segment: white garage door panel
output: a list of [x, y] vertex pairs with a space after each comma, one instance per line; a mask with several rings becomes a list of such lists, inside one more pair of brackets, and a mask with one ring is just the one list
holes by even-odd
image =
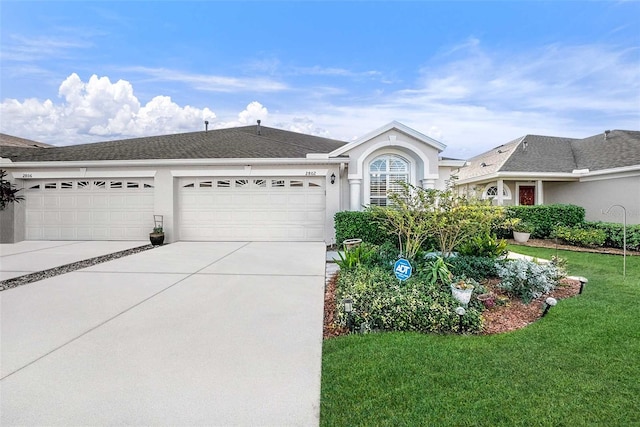
[[324, 241], [325, 200], [324, 177], [302, 178], [206, 178], [184, 178], [180, 180], [179, 205], [180, 240], [269, 240], [292, 241]]
[[153, 179], [122, 179], [89, 180], [84, 179], [48, 180], [29, 181], [25, 187], [26, 207], [26, 239], [34, 240], [146, 240], [153, 225]]

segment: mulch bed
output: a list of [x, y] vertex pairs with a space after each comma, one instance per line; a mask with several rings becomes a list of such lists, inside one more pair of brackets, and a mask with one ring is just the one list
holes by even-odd
[[[555, 239], [530, 239], [524, 243], [515, 242], [515, 240], [507, 239], [508, 243], [516, 245], [547, 248], [552, 249], [567, 250], [575, 252], [584, 252], [606, 254], [622, 255], [625, 253], [622, 249], [606, 247], [582, 247], [564, 244], [560, 241], [556, 244]], [[635, 251], [627, 249], [626, 254], [634, 256], [640, 256], [640, 251]]]
[[[580, 291], [580, 281], [564, 278], [555, 290], [526, 304], [517, 299], [507, 297], [505, 293], [496, 287], [498, 280], [490, 281], [483, 283], [491, 293], [498, 297], [508, 298], [506, 305], [497, 305], [484, 311], [482, 315], [483, 321], [482, 335], [503, 333], [523, 328], [539, 319], [544, 311], [545, 300], [550, 296], [558, 300], [576, 296]], [[325, 288], [323, 338], [325, 339], [348, 334], [348, 328], [336, 325], [334, 316], [336, 309], [336, 300], [335, 296], [338, 273], [334, 275]]]
[[[506, 305], [500, 306], [495, 306], [490, 309], [486, 309], [482, 314], [483, 322], [482, 334], [497, 334], [520, 329], [534, 322], [540, 318], [544, 310], [545, 301], [548, 297], [552, 297], [558, 300], [575, 296], [579, 293], [580, 287], [580, 281], [565, 278], [561, 280], [560, 285], [550, 293], [525, 304], [519, 300], [511, 298]], [[484, 284], [494, 295], [506, 297], [504, 293], [496, 287], [498, 280]]]

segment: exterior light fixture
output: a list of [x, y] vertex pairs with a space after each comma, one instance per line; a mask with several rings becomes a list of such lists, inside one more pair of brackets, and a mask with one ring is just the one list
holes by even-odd
[[557, 304], [557, 300], [555, 298], [551, 297], [550, 297], [545, 300], [546, 305], [544, 310], [542, 316], [543, 317], [548, 313], [549, 309]]
[[584, 286], [588, 283], [588, 279], [584, 277], [580, 276], [570, 276], [566, 278], [573, 280], [576, 280], [580, 282], [580, 287], [579, 294], [582, 294], [584, 289]]
[[332, 173], [331, 177], [330, 175], [330, 180], [331, 184], [334, 184], [336, 179], [336, 177], [335, 173]]
[[464, 307], [463, 307], [460, 306], [455, 309], [456, 314], [460, 315], [459, 316], [459, 328], [461, 334], [462, 332], [462, 321], [463, 317], [466, 313], [466, 311]]
[[346, 318], [347, 328], [348, 328], [351, 333], [353, 329], [353, 320], [352, 316], [353, 308], [353, 300], [351, 299], [345, 299], [342, 301], [345, 314], [346, 312], [347, 320]]

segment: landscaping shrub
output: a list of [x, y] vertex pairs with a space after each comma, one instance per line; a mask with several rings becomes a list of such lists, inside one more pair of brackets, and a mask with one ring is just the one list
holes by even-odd
[[[592, 229], [602, 230], [605, 234], [605, 240], [604, 245], [610, 247], [622, 249], [623, 247], [623, 224], [606, 222], [590, 222], [585, 222], [585, 226]], [[627, 249], [639, 251], [640, 249], [640, 225], [627, 225], [626, 236]]]
[[[458, 332], [460, 319], [454, 309], [460, 305], [453, 297], [449, 288], [441, 284], [430, 286], [421, 281], [412, 278], [401, 284], [391, 273], [391, 269], [373, 268], [360, 268], [340, 273], [337, 284], [336, 297], [338, 302], [346, 298], [353, 299], [353, 310], [350, 321], [339, 303], [337, 305], [337, 319], [343, 324], [353, 324], [356, 330], [407, 331], [415, 331], [427, 333], [445, 333]], [[480, 310], [476, 300], [472, 302], [463, 318], [463, 328], [465, 332], [478, 332], [481, 328]]]
[[524, 303], [528, 303], [532, 300], [541, 296], [553, 290], [565, 275], [565, 271], [553, 263], [543, 264], [538, 264], [532, 261], [521, 259], [509, 261], [505, 263], [496, 263], [496, 267], [498, 274], [502, 280], [498, 286], [510, 294], [521, 299]]
[[397, 237], [399, 247], [406, 258], [417, 261], [419, 251], [429, 248], [431, 242], [435, 243], [435, 247], [447, 258], [459, 244], [481, 232], [488, 232], [503, 225], [506, 215], [504, 209], [488, 206], [489, 202], [461, 195], [451, 188], [445, 190], [425, 189], [403, 182], [399, 182], [399, 190], [388, 193], [392, 205], [386, 207], [372, 206], [368, 209], [382, 219], [381, 223], [388, 233]]
[[367, 263], [372, 256], [378, 251], [378, 247], [369, 243], [363, 242], [363, 243], [351, 249], [343, 248], [343, 250], [338, 252], [339, 259], [334, 260], [341, 270], [349, 270], [355, 268], [359, 265]]
[[558, 225], [563, 226], [572, 227], [584, 223], [585, 215], [585, 209], [579, 206], [573, 205], [553, 204], [555, 205], [513, 206], [508, 206], [506, 209], [508, 218], [519, 218], [523, 221], [531, 224], [535, 229], [531, 236], [533, 238], [549, 238], [552, 232]]
[[498, 272], [496, 265], [507, 261], [497, 261], [492, 258], [472, 256], [462, 256], [453, 257], [448, 259], [449, 269], [454, 276], [464, 276], [472, 278], [479, 282], [485, 279], [498, 277]]
[[485, 232], [481, 232], [459, 245], [457, 249], [460, 255], [469, 256], [495, 258], [506, 254], [507, 241], [499, 239], [495, 235], [486, 231]]
[[396, 237], [383, 230], [376, 218], [374, 213], [367, 211], [342, 211], [335, 214], [334, 219], [334, 223], [336, 235], [336, 243], [340, 246], [345, 239], [359, 238], [366, 242], [377, 245], [380, 245], [386, 242], [391, 242], [395, 243]]
[[580, 246], [590, 247], [597, 246], [603, 246], [606, 238], [606, 234], [604, 230], [593, 228], [586, 228], [581, 226], [571, 227], [559, 226], [553, 231], [551, 237], [556, 237], [565, 241], [570, 244]]

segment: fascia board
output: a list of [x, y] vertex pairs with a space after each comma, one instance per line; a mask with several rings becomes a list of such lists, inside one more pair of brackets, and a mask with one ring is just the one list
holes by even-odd
[[501, 172], [499, 173], [495, 173], [469, 178], [463, 179], [456, 181], [456, 185], [467, 184], [490, 181], [499, 179], [510, 180], [542, 180], [551, 181], [555, 180], [560, 181], [577, 181], [581, 177], [571, 173], [555, 173], [549, 172], [545, 173], [525, 172]]
[[37, 162], [14, 162], [4, 165], [5, 168], [20, 169], [53, 168], [86, 167], [151, 167], [174, 166], [209, 166], [232, 165], [285, 165], [308, 164], [338, 164], [346, 162], [344, 158], [330, 159], [298, 158], [255, 158], [237, 159], [172, 159], [150, 160], [118, 160], [96, 161], [59, 161]]
[[332, 157], [338, 156], [348, 151], [349, 151], [363, 143], [372, 139], [377, 136], [395, 128], [400, 131], [401, 131], [422, 142], [435, 148], [441, 152], [446, 148], [446, 145], [427, 136], [396, 121], [393, 121], [385, 125], [368, 133], [352, 142], [345, 145], [328, 154]]
[[464, 167], [467, 163], [467, 161], [463, 160], [453, 160], [450, 159], [446, 160], [439, 160], [438, 165], [438, 166], [445, 167]]

